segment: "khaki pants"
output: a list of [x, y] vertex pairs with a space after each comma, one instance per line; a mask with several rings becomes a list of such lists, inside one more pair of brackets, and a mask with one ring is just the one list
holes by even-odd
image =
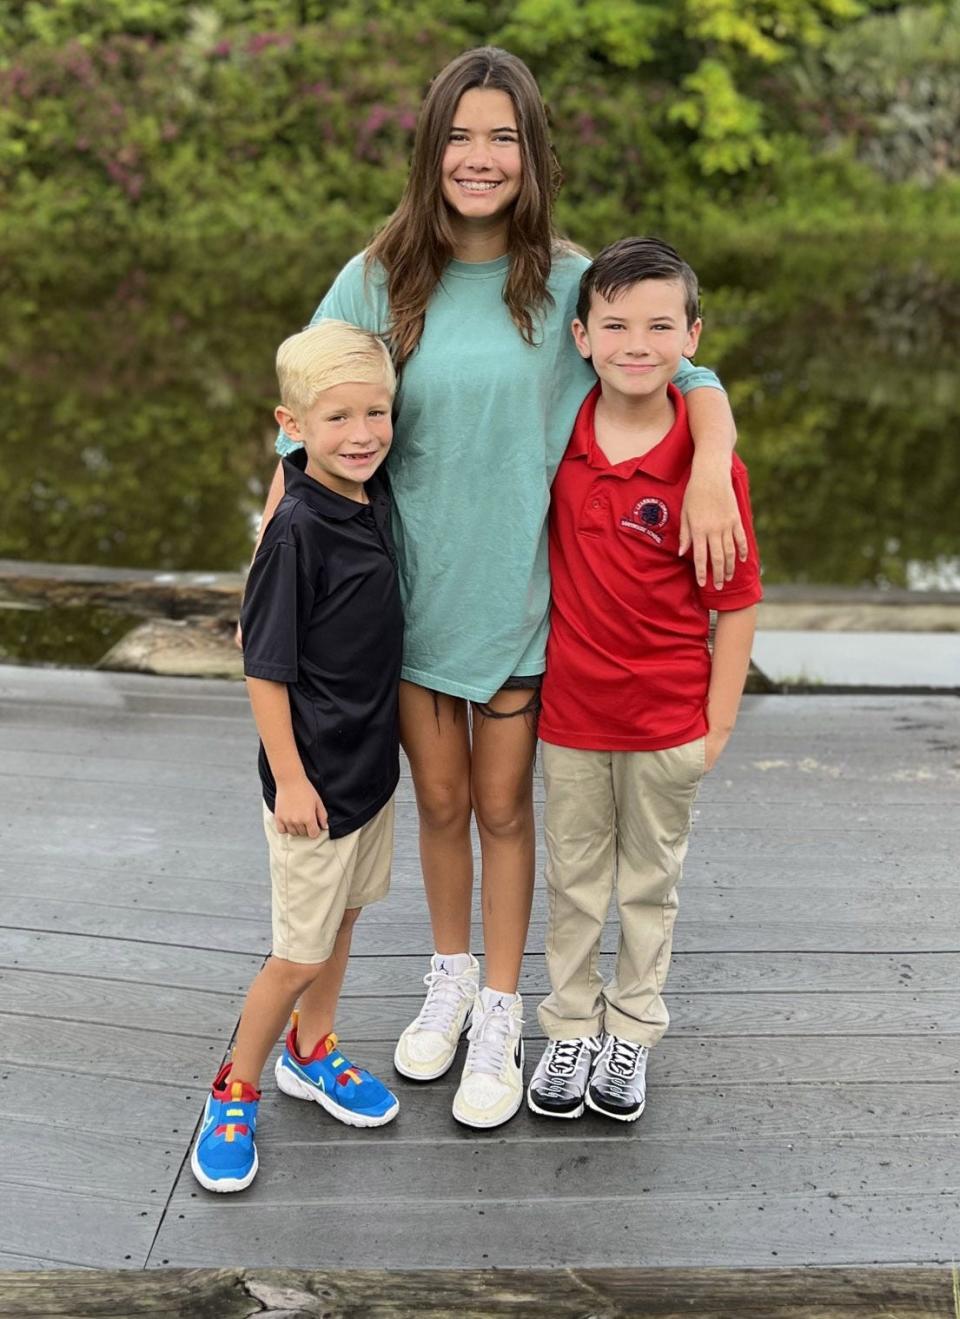
[[[676, 891], [687, 846], [692, 808], [704, 770], [705, 738], [681, 746], [651, 752], [594, 752], [543, 744], [549, 914], [546, 941], [546, 960], [552, 991], [539, 1007], [540, 1024], [551, 1040], [593, 1035], [603, 1030], [648, 1047], [660, 1040], [670, 1019], [661, 993], [669, 970], [673, 929], [678, 903]], [[613, 979], [605, 986], [598, 969], [601, 932], [615, 891], [620, 921], [620, 936]]]

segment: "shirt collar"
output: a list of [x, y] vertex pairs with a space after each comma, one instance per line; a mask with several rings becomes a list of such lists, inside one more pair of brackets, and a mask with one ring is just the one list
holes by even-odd
[[[368, 506], [346, 497], [326, 487], [306, 473], [307, 454], [304, 448], [300, 447], [283, 458], [284, 488], [286, 493], [301, 499], [325, 517], [335, 521], [345, 521], [361, 513]], [[371, 505], [376, 505], [387, 499], [376, 472], [366, 486]]]
[[675, 414], [673, 425], [663, 438], [644, 455], [611, 465], [597, 443], [595, 429], [595, 413], [601, 390], [599, 382], [584, 401], [576, 420], [568, 452], [568, 457], [585, 459], [591, 467], [602, 469], [623, 478], [632, 477], [637, 471], [671, 484], [676, 483], [687, 473], [693, 454], [693, 447], [683, 395], [672, 383], [668, 383], [668, 392]]

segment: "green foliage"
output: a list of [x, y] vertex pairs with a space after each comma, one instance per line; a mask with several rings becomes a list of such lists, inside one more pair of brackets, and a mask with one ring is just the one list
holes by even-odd
[[591, 250], [628, 232], [658, 232], [678, 243], [702, 273], [708, 315], [702, 359], [718, 364], [731, 389], [752, 470], [769, 579], [899, 580], [905, 558], [951, 553], [960, 474], [949, 442], [958, 417], [941, 346], [955, 336], [958, 274], [955, 77], [957, 3], [900, 8], [842, 0], [685, 0], [673, 5], [631, 0], [417, 0], [402, 8], [386, 0], [224, 0], [205, 8], [182, 0], [0, 0], [0, 228], [2, 463], [0, 482], [0, 555], [163, 567], [234, 568], [248, 556], [250, 520], [272, 468], [273, 354], [277, 341], [307, 319], [335, 272], [392, 209], [403, 186], [417, 109], [430, 76], [460, 49], [493, 39], [530, 61], [547, 98], [566, 180], [557, 211], [562, 229]]
[[960, 0], [951, 3], [909, 8], [868, 18], [853, 29], [838, 34], [817, 53], [807, 52], [792, 74], [799, 100], [800, 120], [825, 122], [828, 142], [836, 146], [852, 143], [859, 157], [891, 181], [914, 180], [929, 184], [960, 168]]

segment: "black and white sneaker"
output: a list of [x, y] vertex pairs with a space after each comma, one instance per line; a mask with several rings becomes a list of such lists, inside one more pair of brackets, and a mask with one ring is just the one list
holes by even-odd
[[649, 1051], [647, 1047], [606, 1033], [593, 1066], [584, 1101], [591, 1110], [620, 1121], [629, 1122], [640, 1118], [645, 1106], [645, 1073]]
[[602, 1044], [602, 1036], [549, 1041], [527, 1089], [527, 1105], [532, 1112], [544, 1116], [567, 1119], [578, 1118], [583, 1113], [585, 1096], [592, 1063]]

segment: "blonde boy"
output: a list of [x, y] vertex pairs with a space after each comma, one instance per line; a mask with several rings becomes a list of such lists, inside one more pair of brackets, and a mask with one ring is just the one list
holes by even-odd
[[327, 320], [284, 341], [277, 353], [281, 401], [275, 413], [285, 432], [304, 446], [283, 461], [285, 493], [265, 530], [249, 575], [241, 614], [245, 676], [260, 740], [259, 763], [272, 884], [273, 952], [247, 993], [233, 1054], [215, 1078], [190, 1163], [202, 1186], [216, 1192], [242, 1191], [258, 1171], [255, 1134], [262, 1068], [295, 1003], [300, 1002], [275, 1071], [278, 1087], [289, 1095], [316, 1102], [337, 1119], [355, 1126], [378, 1126], [397, 1114], [397, 1099], [379, 1080], [351, 1064], [338, 1045], [333, 1025], [354, 925], [362, 907], [385, 896], [389, 885], [393, 826], [393, 795], [398, 779], [397, 697], [401, 657], [402, 621], [385, 483], [378, 471], [390, 447], [395, 376], [388, 352], [378, 337], [342, 322]]

